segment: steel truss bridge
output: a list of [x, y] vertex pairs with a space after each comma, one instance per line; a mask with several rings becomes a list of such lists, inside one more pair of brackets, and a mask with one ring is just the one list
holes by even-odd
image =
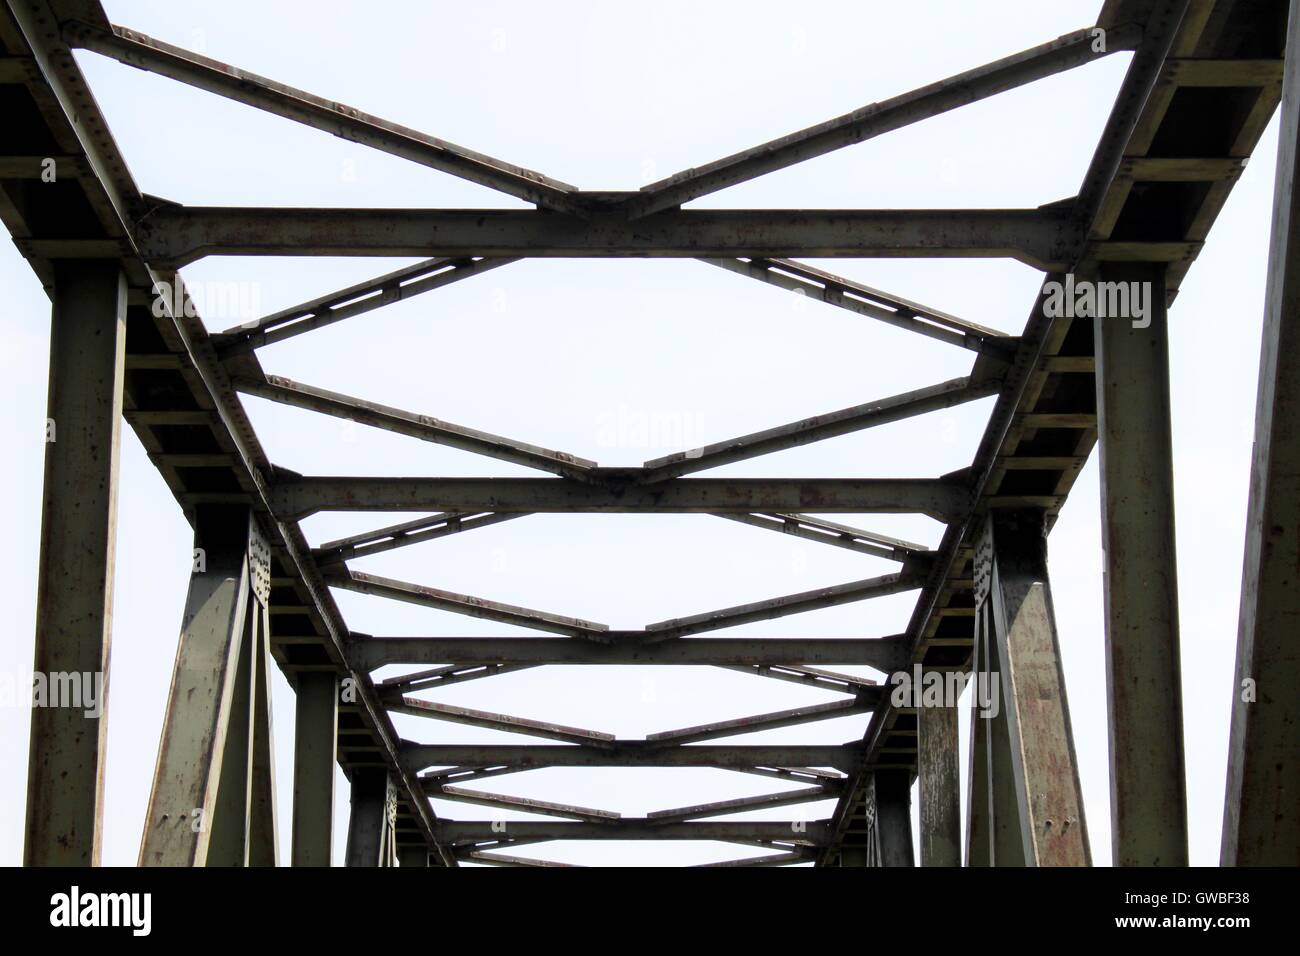
[[[630, 192], [589, 192], [110, 23], [96, 0], [6, 0], [0, 7], [0, 217], [53, 300], [49, 412], [61, 439], [46, 446], [35, 670], [47, 673], [107, 670], [120, 420], [132, 427], [186, 515], [206, 560], [192, 573], [140, 856], [141, 865], [269, 865], [277, 862], [267, 677], [273, 660], [296, 690], [292, 864], [329, 863], [335, 763], [351, 781], [350, 865], [541, 865], [516, 849], [549, 840], [717, 840], [767, 851], [744, 865], [975, 865], [1088, 865], [1090, 857], [1045, 561], [1045, 537], [1094, 445], [1101, 455], [1113, 854], [1116, 864], [1186, 864], [1187, 843], [1165, 314], [1278, 103], [1283, 116], [1240, 620], [1237, 681], [1257, 680], [1259, 700], [1234, 705], [1222, 862], [1297, 863], [1297, 621], [1300, 617], [1300, 238], [1296, 186], [1300, 59], [1284, 64], [1285, 39], [1300, 40], [1300, 1], [1105, 0], [1096, 25]], [[621, 469], [263, 372], [258, 349], [530, 257], [686, 257], [969, 351], [968, 376]], [[359, 557], [545, 512], [704, 513], [898, 562], [893, 574], [623, 630], [348, 568]], [[1077, 196], [1040, 209], [700, 211], [683, 203], [1122, 51], [1132, 57]], [[528, 201], [527, 210], [204, 208], [141, 194], [71, 52], [84, 49]], [[835, 702], [623, 740], [596, 731], [434, 703], [415, 693], [552, 664], [709, 665], [827, 690]], [[1150, 325], [1053, 316], [1040, 292], [1019, 335], [1007, 335], [807, 265], [799, 257], [995, 257], [1030, 263], [1050, 282], [1072, 277], [1153, 284], [1155, 305]], [[691, 476], [713, 467], [996, 395], [975, 459], [958, 473], [910, 478], [732, 479]], [[239, 397], [251, 395], [536, 469], [544, 478], [298, 475], [267, 459]], [[106, 724], [66, 708], [33, 709], [25, 858], [32, 866], [99, 862]], [[203, 256], [426, 256], [422, 262], [215, 335], [205, 330], [177, 270]], [[642, 818], [491, 793], [466, 784], [549, 766], [721, 768], [801, 785], [770, 795], [660, 811]], [[880, 685], [834, 671], [835, 665], [983, 674], [1003, 683], [1006, 707], [959, 742], [956, 707], [895, 708]], [[908, 590], [919, 593], [905, 633], [871, 638], [709, 638], [713, 630]], [[385, 637], [352, 632], [329, 590], [340, 588], [539, 630], [545, 638]], [[865, 737], [839, 746], [730, 744], [727, 736], [869, 712]], [[426, 745], [399, 738], [393, 712], [537, 737], [538, 745]], [[298, 522], [317, 511], [408, 511], [420, 517], [311, 548]], [[932, 549], [810, 514], [929, 514], [947, 527]], [[437, 818], [429, 797], [555, 818], [507, 825]], [[836, 799], [830, 818], [804, 823], [729, 820], [741, 811]], [[958, 813], [959, 747], [972, 754], [968, 820]], [[920, 846], [909, 835], [910, 787], [919, 777]], [[421, 668], [380, 682], [369, 675], [387, 663]], [[157, 287], [178, 293], [156, 310]]]

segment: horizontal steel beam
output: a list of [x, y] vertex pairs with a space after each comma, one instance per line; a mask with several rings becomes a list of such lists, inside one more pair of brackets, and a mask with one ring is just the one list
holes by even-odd
[[856, 768], [861, 759], [861, 743], [838, 745], [702, 745], [674, 746], [634, 740], [619, 740], [612, 748], [565, 745], [420, 744], [407, 741], [402, 744], [403, 758], [410, 769], [417, 771], [432, 767], [502, 767], [525, 768], [558, 767], [774, 767], [792, 766], [830, 767], [847, 771]]
[[1092, 29], [1078, 30], [1050, 42], [883, 101], [873, 103], [843, 116], [678, 174], [643, 188], [640, 194], [626, 202], [629, 217], [644, 216], [790, 166], [1078, 66], [1121, 50], [1132, 49], [1139, 34], [1128, 28], [1109, 31], [1100, 46]]
[[258, 379], [247, 377], [231, 380], [238, 391], [282, 404], [339, 418], [434, 443], [556, 474], [580, 479], [589, 474], [597, 463], [564, 452], [547, 449], [458, 425], [429, 416], [388, 406], [301, 383], [279, 376], [266, 376]]
[[645, 462], [642, 481], [655, 482], [713, 468], [903, 420], [926, 413], [952, 407], [995, 394], [1001, 385], [997, 380], [974, 381], [968, 377], [960, 377], [939, 384], [816, 416]]
[[[462, 665], [524, 664], [535, 665], [744, 665], [815, 664], [859, 665], [890, 671], [905, 665], [907, 646], [902, 636], [872, 639], [842, 638], [688, 638], [645, 643], [622, 640], [604, 644], [592, 639], [512, 637], [357, 637], [349, 646], [349, 661], [357, 670], [372, 670], [386, 665], [451, 663]], [[614, 632], [605, 633], [607, 639], [615, 636]]]
[[616, 214], [594, 214], [588, 218], [558, 216], [544, 211], [191, 207], [164, 204], [137, 224], [136, 240], [148, 260], [178, 267], [209, 255], [280, 256], [691, 257], [733, 256], [1013, 258], [1042, 270], [1055, 269], [1075, 257], [1084, 235], [1067, 206], [1000, 210], [693, 210], [661, 213], [631, 224]]
[[132, 67], [152, 72], [338, 136], [430, 167], [552, 209], [570, 212], [582, 212], [586, 204], [575, 196], [576, 188], [525, 168], [516, 166], [366, 113], [348, 105], [320, 97], [115, 24], [108, 31], [81, 23], [66, 24], [63, 37], [70, 46], [94, 51]]
[[826, 823], [819, 821], [719, 821], [654, 824], [643, 820], [624, 819], [608, 823], [525, 821], [438, 821], [436, 832], [439, 844], [461, 845], [500, 840], [505, 835], [522, 839], [564, 840], [694, 840], [767, 839], [804, 845], [820, 845], [827, 837]]
[[678, 479], [644, 487], [632, 481], [604, 482], [594, 486], [563, 478], [306, 477], [280, 471], [271, 493], [277, 517], [299, 519], [320, 511], [411, 511], [589, 513], [739, 513], [810, 511], [817, 513], [922, 513], [946, 522], [963, 516], [971, 500], [964, 482], [952, 479], [716, 479], [712, 478]]

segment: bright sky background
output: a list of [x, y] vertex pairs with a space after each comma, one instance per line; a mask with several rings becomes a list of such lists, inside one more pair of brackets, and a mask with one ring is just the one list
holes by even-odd
[[[588, 189], [630, 189], [1092, 24], [1099, 2], [914, 0], [907, 4], [733, 2], [636, 4], [141, 2], [109, 1], [113, 21]], [[526, 260], [260, 351], [266, 371], [619, 466], [966, 375], [972, 354], [690, 260]], [[1272, 123], [1170, 312], [1180, 600], [1192, 862], [1217, 863], [1277, 123]], [[885, 573], [895, 564], [706, 516], [535, 516], [354, 562], [354, 568], [625, 628]], [[1129, 58], [1123, 54], [706, 198], [699, 207], [881, 208], [1038, 206], [1076, 193]], [[520, 208], [512, 198], [87, 53], [76, 54], [142, 190], [191, 205]], [[132, 432], [123, 426], [104, 863], [135, 863], [190, 567], [191, 530]], [[0, 445], [13, 451], [0, 476], [0, 600], [10, 611], [11, 638], [0, 644], [0, 675], [21, 690], [0, 721], [0, 863], [21, 862], [29, 714], [22, 696], [32, 661], [48, 353], [49, 300], [11, 243], [0, 244]], [[449, 687], [436, 700], [640, 737], [656, 731], [843, 698], [716, 668], [545, 668]], [[1098, 480], [1094, 454], [1049, 540], [1054, 596], [1095, 862], [1110, 863]], [[968, 465], [992, 405], [992, 399], [716, 470], [722, 476], [931, 477]], [[534, 471], [254, 399], [244, 400], [272, 461], [307, 474], [531, 475]], [[1023, 328], [1042, 275], [1011, 260], [836, 260], [814, 264], [1012, 334]], [[628, 815], [784, 789], [776, 781], [714, 769], [556, 769], [475, 782], [474, 788], [607, 809]], [[209, 258], [183, 270], [202, 307], [202, 282], [242, 282], [255, 298], [246, 314], [204, 315], [216, 331], [416, 260]], [[719, 632], [718, 636], [879, 636], [904, 630], [916, 591]], [[335, 594], [352, 628], [376, 635], [502, 635], [534, 632], [340, 591]], [[719, 843], [593, 843], [541, 844], [515, 852], [574, 863], [674, 865], [744, 857], [752, 851]], [[293, 694], [277, 670], [274, 691], [282, 859], [287, 859], [293, 738]], [[862, 738], [864, 716], [734, 738], [734, 742], [838, 743]], [[395, 719], [402, 735], [427, 742], [545, 742], [417, 718]], [[840, 521], [933, 544], [942, 528], [921, 516], [839, 516]], [[407, 516], [316, 515], [303, 526], [313, 544]], [[505, 811], [435, 801], [435, 813], [451, 819], [531, 819]], [[753, 819], [822, 819], [834, 809], [832, 801], [750, 814]], [[349, 795], [337, 774], [335, 857], [343, 852]], [[636, 427], [654, 416], [672, 425], [654, 445]]]

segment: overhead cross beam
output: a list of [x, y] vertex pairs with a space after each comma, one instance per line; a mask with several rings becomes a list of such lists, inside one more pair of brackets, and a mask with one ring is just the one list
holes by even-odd
[[433, 767], [509, 767], [519, 769], [550, 767], [740, 767], [795, 766], [831, 767], [843, 770], [852, 770], [860, 760], [860, 749], [854, 745], [710, 745], [670, 746], [646, 741], [620, 740], [612, 747], [544, 745], [424, 744], [405, 742], [402, 749], [404, 759], [412, 771]]
[[439, 840], [453, 846], [500, 839], [503, 833], [523, 839], [566, 840], [722, 840], [761, 838], [813, 846], [820, 844], [826, 838], [826, 824], [822, 821], [787, 821], [737, 822], [729, 821], [687, 822], [656, 824], [643, 820], [624, 818], [617, 821], [596, 823], [576, 822], [509, 821], [504, 823], [488, 821], [439, 821], [437, 832]]
[[1040, 269], [1055, 268], [1074, 258], [1085, 236], [1067, 204], [1023, 209], [942, 210], [695, 210], [666, 212], [632, 223], [608, 211], [581, 218], [536, 211], [477, 209], [370, 209], [194, 207], [161, 203], [136, 224], [136, 241], [147, 259], [177, 268], [206, 256], [442, 256], [611, 258], [616, 257], [741, 257], [1012, 258]]
[[[525, 637], [368, 637], [356, 635], [349, 648], [349, 660], [358, 670], [370, 670], [391, 664], [522, 665], [729, 665], [766, 666], [814, 664], [864, 665], [888, 671], [904, 664], [905, 642], [897, 637], [868, 639], [848, 638], [686, 638], [670, 640], [643, 632], [599, 632], [586, 639]], [[539, 629], [546, 623], [554, 630], [577, 628], [562, 621], [524, 624]]]
[[595, 475], [603, 480], [597, 486], [560, 478], [305, 477], [282, 471], [271, 492], [278, 517], [297, 520], [319, 511], [417, 511], [563, 513], [735, 513], [811, 511], [819, 513], [920, 513], [945, 521], [965, 513], [970, 495], [961, 477], [931, 479], [678, 479], [645, 486], [618, 476]]

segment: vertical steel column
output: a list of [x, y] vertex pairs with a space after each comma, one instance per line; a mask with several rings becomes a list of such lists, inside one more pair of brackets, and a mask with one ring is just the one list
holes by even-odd
[[249, 816], [249, 865], [273, 867], [279, 865], [279, 849], [275, 786], [274, 749], [270, 686], [270, 622], [269, 607], [264, 604], [254, 608], [253, 621], [255, 636], [257, 678], [254, 689], [252, 728], [253, 741], [252, 758], [252, 779]]
[[428, 848], [423, 846], [403, 846], [398, 849], [398, 862], [400, 867], [429, 867], [433, 865]]
[[[55, 261], [40, 555], [39, 559], [34, 671], [51, 695], [31, 712], [24, 864], [34, 866], [97, 865], [100, 859], [117, 486], [124, 365], [126, 287], [116, 261]], [[81, 700], [51, 699], [74, 683], [83, 691]], [[94, 688], [97, 700], [84, 700], [85, 691]]]
[[216, 806], [210, 822], [211, 833], [206, 864], [213, 866], [247, 866], [249, 861], [250, 831], [249, 821], [252, 789], [252, 729], [254, 719], [255, 686], [257, 679], [257, 640], [253, 631], [256, 615], [246, 611], [242, 638], [238, 648], [238, 663], [219, 781]]
[[[207, 866], [218, 814], [224, 810], [229, 817], [222, 821], [214, 864], [241, 865], [248, 798], [249, 751], [246, 730], [251, 711], [251, 656], [241, 653], [249, 644], [248, 620], [255, 587], [257, 556], [264, 549], [253, 516], [247, 506], [202, 506], [195, 512], [195, 555], [140, 853], [140, 865]], [[246, 655], [250, 665], [240, 666]]]
[[961, 866], [961, 826], [959, 789], [958, 722], [957, 703], [952, 701], [940, 706], [922, 706], [917, 708], [918, 730], [918, 789], [920, 820], [920, 858], [922, 866]]
[[393, 837], [390, 815], [390, 808], [395, 798], [392, 782], [385, 768], [355, 768], [351, 778], [351, 809], [346, 854], [346, 865], [350, 867], [374, 867], [388, 865], [390, 861], [389, 845]]
[[292, 830], [292, 866], [330, 866], [332, 859], [332, 830], [334, 799], [334, 771], [336, 759], [337, 716], [339, 691], [337, 677], [333, 672], [302, 671], [297, 675], [295, 760], [294, 767], [294, 800]]
[[842, 867], [866, 867], [879, 865], [878, 840], [876, 832], [876, 811], [875, 778], [873, 773], [866, 771], [863, 775], [862, 795], [856, 799], [848, 809], [848, 819], [841, 838], [838, 865]]
[[1105, 551], [1105, 599], [1113, 859], [1115, 866], [1187, 865], [1187, 820], [1180, 671], [1165, 270], [1163, 263], [1105, 263], [1097, 274], [1102, 282], [1140, 283], [1147, 291], [1149, 314], [1145, 319], [1094, 317], [1097, 405], [1100, 451], [1103, 543]]
[[1253, 464], [1248, 512], [1221, 860], [1222, 865], [1300, 865], [1300, 613], [1300, 197], [1296, 185], [1300, 140], [1300, 0], [1291, 0], [1289, 25], [1258, 393]]
[[987, 743], [987, 770], [990, 853], [989, 865], [1001, 867], [1022, 867], [1026, 865], [1025, 838], [1009, 719], [1010, 695], [1006, 677], [1005, 651], [999, 646], [992, 601], [988, 601], [989, 630], [987, 634], [987, 670], [984, 676], [988, 693], [997, 695], [996, 710], [981, 716], [978, 712], [975, 719], [986, 725]]
[[908, 867], [915, 866], [910, 813], [911, 772], [906, 770], [877, 770], [875, 774], [876, 810], [876, 830], [878, 837], [880, 867]]
[[984, 696], [991, 716], [974, 718], [988, 722], [994, 865], [1089, 865], [1091, 861], [1046, 563], [1045, 525], [1043, 512], [995, 510], [986, 521], [976, 552], [977, 613], [990, 668], [1000, 679]]
[[967, 866], [993, 866], [989, 721], [982, 716], [979, 696], [980, 682], [989, 671], [988, 654], [990, 609], [986, 600], [978, 596], [976, 603], [976, 613], [971, 675], [972, 682], [967, 815], [965, 840]]

